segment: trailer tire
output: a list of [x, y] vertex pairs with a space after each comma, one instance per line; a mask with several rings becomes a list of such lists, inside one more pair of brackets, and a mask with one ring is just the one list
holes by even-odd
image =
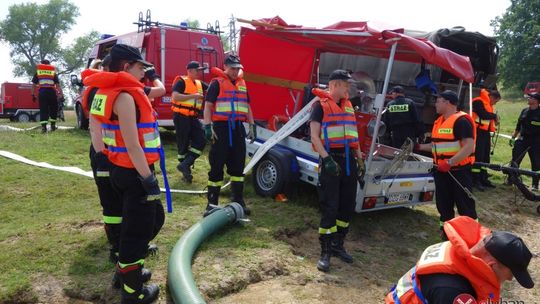
[[259, 195], [266, 197], [274, 197], [281, 193], [288, 192], [289, 188], [287, 185], [293, 184], [298, 179], [297, 174], [292, 171], [298, 171], [298, 165], [295, 155], [291, 152], [287, 150], [272, 148], [254, 167], [252, 176], [255, 192]]
[[23, 123], [30, 122], [30, 116], [29, 114], [25, 112], [21, 112], [16, 116], [16, 120]]
[[33, 120], [37, 122], [41, 121], [40, 120], [40, 114], [39, 112], [37, 113], [33, 116]]
[[89, 126], [89, 121], [84, 115], [84, 113], [81, 105], [79, 104], [76, 105], [76, 110], [77, 126], [79, 129], [88, 130]]

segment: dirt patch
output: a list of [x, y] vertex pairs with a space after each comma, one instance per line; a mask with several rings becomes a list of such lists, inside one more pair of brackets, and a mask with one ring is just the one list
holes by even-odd
[[77, 230], [81, 230], [84, 232], [86, 232], [98, 230], [102, 230], [104, 229], [103, 222], [100, 220], [90, 220], [84, 222], [78, 223], [74, 223], [73, 222], [72, 227]]

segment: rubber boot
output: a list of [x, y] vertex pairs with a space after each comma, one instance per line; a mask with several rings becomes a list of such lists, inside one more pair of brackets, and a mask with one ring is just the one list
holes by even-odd
[[148, 244], [148, 248], [146, 254], [145, 253], [145, 258], [149, 256], [152, 256], [157, 254], [158, 250], [158, 246], [155, 244]]
[[47, 124], [42, 124], [41, 127], [41, 133], [47, 133]]
[[57, 130], [56, 123], [57, 122], [51, 122], [51, 131], [53, 131]]
[[193, 178], [191, 170], [191, 167], [194, 163], [196, 158], [193, 154], [189, 153], [188, 154], [182, 162], [177, 165], [177, 169], [183, 174], [183, 180], [188, 183], [192, 183]]
[[111, 246], [110, 250], [109, 259], [111, 262], [116, 263], [118, 262], [118, 258], [119, 246], [120, 238], [121, 224], [105, 224], [104, 226], [106, 235], [109, 243]]
[[251, 210], [246, 205], [243, 198], [244, 182], [232, 181], [231, 184], [231, 191], [232, 195], [231, 197], [231, 201], [239, 203], [242, 207], [245, 215], [249, 215], [251, 214]]
[[331, 245], [332, 239], [332, 234], [323, 234], [319, 236], [319, 240], [321, 247], [321, 255], [319, 260], [317, 264], [317, 269], [324, 272], [328, 272], [330, 269], [331, 249], [332, 243]]
[[122, 287], [121, 300], [121, 304], [146, 304], [151, 303], [157, 299], [159, 292], [159, 288], [157, 284], [151, 284], [144, 286], [143, 281], [142, 270], [143, 268], [141, 264], [129, 265], [122, 269], [117, 263], [117, 270], [119, 273]]
[[218, 205], [218, 201], [221, 188], [220, 186], [208, 186], [207, 199], [208, 203], [203, 215], [203, 217], [205, 217], [211, 213], [213, 209], [217, 207]]
[[[121, 287], [120, 273], [117, 269], [113, 275], [112, 284], [115, 289], [120, 289]], [[150, 270], [146, 268], [142, 268], [141, 275], [143, 283], [147, 282], [151, 279], [152, 275], [152, 273]]]
[[353, 263], [353, 257], [349, 254], [346, 251], [344, 247], [344, 242], [346, 235], [348, 231], [344, 229], [338, 229], [338, 232], [333, 234], [332, 243], [332, 252], [333, 256], [340, 258], [343, 262], [348, 263]]

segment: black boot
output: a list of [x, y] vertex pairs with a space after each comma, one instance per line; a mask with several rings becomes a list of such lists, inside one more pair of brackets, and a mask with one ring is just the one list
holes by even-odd
[[482, 192], [485, 191], [484, 185], [483, 187], [481, 180], [481, 177], [479, 173], [474, 173], [472, 174], [473, 180], [473, 185], [472, 183], [473, 188], [474, 188]]
[[236, 181], [232, 181], [231, 184], [231, 190], [232, 194], [231, 199], [232, 202], [236, 202], [242, 206], [245, 215], [249, 215], [251, 214], [251, 210], [247, 207], [244, 201], [243, 196], [244, 182]]
[[158, 246], [155, 244], [148, 244], [148, 248], [145, 257], [156, 255], [158, 251]]
[[177, 169], [183, 174], [183, 180], [187, 182], [187, 183], [191, 183], [193, 178], [191, 170], [191, 166], [192, 166], [196, 158], [190, 153], [188, 153], [184, 160], [180, 163], [177, 165]]
[[41, 133], [47, 133], [47, 124], [42, 124], [41, 127]]
[[344, 240], [347, 233], [347, 231], [345, 230], [338, 230], [338, 232], [333, 234], [332, 243], [332, 252], [333, 256], [340, 258], [343, 262], [348, 263], [352, 263], [353, 261], [353, 257], [347, 253], [344, 247]]
[[121, 300], [121, 304], [146, 304], [151, 303], [157, 299], [159, 292], [159, 288], [157, 284], [151, 284], [144, 286], [142, 272], [143, 267], [139, 263], [122, 268], [117, 264], [117, 271], [119, 272], [122, 289]]
[[218, 206], [219, 192], [220, 194], [221, 187], [219, 186], [208, 186], [207, 199], [208, 203], [206, 208], [203, 214], [203, 217], [205, 217], [211, 213], [212, 213], [212, 210]]
[[111, 247], [110, 249], [109, 260], [114, 263], [117, 263], [118, 259], [119, 245], [120, 238], [121, 224], [105, 224], [104, 226], [107, 238]]
[[[120, 290], [121, 286], [120, 274], [118, 270], [116, 270], [113, 276], [112, 283], [113, 287]], [[149, 269], [145, 268], [142, 268], [141, 275], [143, 283], [144, 283], [148, 282], [151, 278], [152, 277], [152, 273]]]
[[51, 122], [51, 131], [55, 131], [57, 129], [56, 124], [56, 122]]
[[319, 236], [319, 240], [321, 247], [321, 255], [319, 260], [317, 264], [317, 269], [324, 272], [328, 272], [330, 268], [331, 249], [332, 235], [333, 234], [323, 234]]

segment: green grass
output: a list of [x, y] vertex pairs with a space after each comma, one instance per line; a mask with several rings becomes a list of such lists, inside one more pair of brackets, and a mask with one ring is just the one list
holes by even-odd
[[[108, 247], [101, 223], [101, 209], [93, 180], [83, 176], [26, 165], [0, 157], [0, 297], [0, 303], [20, 303], [49, 302], [36, 287], [57, 285], [61, 295], [74, 299], [103, 303], [118, 302], [118, 293], [109, 287], [114, 267], [108, 261]], [[272, 199], [255, 196], [248, 175], [245, 196], [253, 212], [251, 222], [243, 226], [233, 226], [216, 234], [203, 244], [194, 259], [193, 270], [199, 288], [208, 299], [213, 300], [238, 291], [255, 282], [282, 275], [302, 278], [314, 284], [332, 284], [332, 279], [318, 273], [314, 268], [319, 252], [316, 229], [319, 222], [316, 190], [309, 186], [299, 186], [296, 194], [286, 203], [276, 203]], [[426, 246], [438, 241], [438, 215], [433, 205], [411, 209], [405, 208], [355, 215], [352, 220], [349, 247], [356, 261], [351, 267], [338, 267], [331, 274], [342, 278], [361, 294], [366, 286], [376, 286], [380, 295], [407, 270]], [[88, 156], [89, 138], [87, 131], [75, 130], [62, 130], [44, 135], [34, 130], [25, 132], [0, 132], [0, 150], [6, 150], [37, 161], [45, 161], [55, 165], [74, 166], [90, 171]], [[154, 271], [153, 281], [160, 285], [162, 292], [159, 303], [167, 303], [166, 274], [169, 254], [183, 232], [199, 220], [206, 203], [205, 195], [173, 194], [173, 214], [167, 214], [164, 227], [154, 242], [160, 246], [159, 255], [147, 259], [146, 266]], [[490, 193], [477, 193], [479, 214], [483, 223], [498, 229], [522, 229], [526, 219], [535, 217], [533, 203], [525, 202], [516, 211], [511, 188], [502, 186]], [[207, 157], [203, 156], [196, 162], [194, 183], [187, 186], [180, 182], [180, 175], [176, 170], [174, 133], [162, 132], [162, 138], [166, 151], [169, 176], [172, 188], [204, 189], [208, 168]], [[502, 133], [509, 134], [524, 103], [501, 102], [497, 107], [502, 119]], [[506, 139], [500, 138], [493, 159], [494, 163], [508, 163], [511, 152]], [[502, 183], [503, 175], [493, 171], [495, 182]], [[223, 191], [219, 202], [226, 203], [229, 189]], [[75, 125], [72, 113], [62, 125]], [[2, 123], [18, 127], [28, 127], [36, 124]], [[521, 167], [530, 166], [526, 159]]]

